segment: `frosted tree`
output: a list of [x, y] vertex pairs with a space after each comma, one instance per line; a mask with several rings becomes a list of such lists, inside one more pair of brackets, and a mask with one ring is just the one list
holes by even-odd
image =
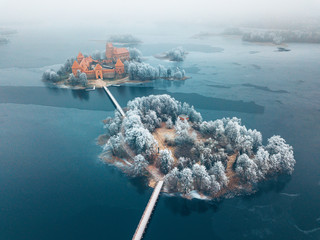
[[196, 163], [196, 164], [193, 165], [192, 170], [194, 182], [195, 189], [197, 189], [203, 191], [203, 190], [206, 191], [210, 189], [211, 181], [209, 174], [207, 172], [205, 167]]
[[270, 161], [271, 169], [276, 172], [282, 172], [291, 174], [292, 173], [294, 169], [295, 161], [293, 153], [293, 149], [290, 145], [286, 144], [285, 140], [279, 136], [274, 136], [268, 139], [268, 143], [265, 149], [269, 152], [270, 156]]
[[69, 81], [71, 85], [76, 85], [78, 82], [77, 78], [72, 72], [69, 76]]
[[167, 149], [163, 149], [165, 150], [160, 150], [159, 155], [159, 159], [160, 169], [162, 173], [167, 174], [171, 169], [173, 165], [174, 161], [171, 151]]
[[253, 150], [254, 148], [255, 152], [262, 144], [262, 136], [261, 132], [260, 132], [255, 129], [253, 130], [249, 129], [247, 132], [249, 136], [250, 135], [252, 139]]
[[189, 193], [192, 189], [193, 191], [193, 182], [192, 171], [188, 168], [184, 168], [180, 173], [179, 190], [179, 191], [185, 193]]
[[174, 74], [174, 79], [176, 79], [181, 80], [183, 77], [182, 73], [180, 71], [176, 71]]
[[87, 77], [88, 76], [84, 73], [80, 73], [79, 77], [79, 81], [81, 85], [86, 86], [88, 82]]
[[210, 175], [214, 175], [216, 179], [216, 180], [220, 185], [221, 187], [226, 186], [227, 186], [228, 182], [228, 179], [225, 173], [225, 168], [221, 162], [219, 161], [217, 162], [216, 162], [210, 170]]
[[167, 57], [172, 61], [182, 61], [184, 60], [186, 55], [186, 51], [181, 47], [176, 47], [178, 48], [174, 48], [167, 52], [166, 53], [166, 57]]
[[171, 118], [170, 116], [166, 122], [166, 126], [168, 129], [172, 129], [173, 127], [173, 123]]
[[57, 73], [59, 76], [63, 76], [71, 73], [72, 71], [72, 67], [73, 63], [75, 60], [74, 58], [70, 58], [68, 59], [67, 59], [65, 63], [63, 63], [65, 64], [61, 66]]
[[180, 174], [179, 170], [175, 167], [165, 176], [165, 181], [164, 179], [165, 184], [169, 190], [173, 191], [177, 191], [178, 189], [178, 183], [180, 178]]
[[136, 48], [129, 48], [130, 59], [138, 62], [142, 62], [141, 61], [142, 54], [140, 50]]
[[113, 153], [113, 155], [120, 157], [121, 157], [125, 156], [125, 152], [123, 148], [123, 144], [124, 140], [122, 135], [123, 134], [119, 133], [118, 134], [111, 136], [108, 141], [105, 147], [110, 147]]
[[159, 76], [162, 78], [164, 78], [168, 77], [167, 70], [163, 65], [158, 65], [159, 72]]
[[219, 183], [216, 179], [215, 175], [210, 175], [210, 187], [209, 189], [210, 193], [215, 194], [220, 191], [221, 187]]
[[136, 155], [133, 160], [133, 163], [129, 171], [134, 176], [142, 176], [146, 174], [146, 169], [148, 165], [148, 163], [145, 159], [143, 155], [139, 154], [140, 155]]
[[271, 166], [270, 165], [270, 156], [269, 152], [264, 149], [263, 147], [259, 147], [257, 152], [254, 158], [254, 160], [258, 168], [258, 174], [261, 178], [265, 178], [269, 171]]
[[132, 127], [134, 128], [127, 129], [125, 133], [125, 141], [138, 153], [147, 152], [151, 151], [156, 147], [156, 143], [152, 135], [148, 130], [143, 127]]
[[247, 154], [243, 154], [239, 156], [236, 163], [236, 168], [235, 170], [237, 174], [245, 180], [252, 183], [256, 183], [259, 179], [258, 172], [258, 168], [256, 164], [253, 160], [249, 158]]
[[43, 73], [42, 78], [45, 81], [47, 81], [55, 83], [61, 80], [60, 76], [53, 70], [51, 69], [49, 70], [47, 70]]

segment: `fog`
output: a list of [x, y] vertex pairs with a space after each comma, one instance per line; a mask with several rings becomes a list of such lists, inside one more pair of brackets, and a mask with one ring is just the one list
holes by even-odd
[[247, 0], [227, 0], [223, 1], [213, 0], [201, 0], [195, 1], [187, 0], [181, 1], [163, 0], [159, 1], [149, 0], [123, 0], [119, 1], [101, 0], [92, 1], [38, 0], [23, 1], [17, 0], [1, 0], [0, 17], [0, 27], [10, 27], [25, 26], [37, 28], [45, 27], [58, 28], [86, 28], [97, 29], [103, 27], [120, 33], [129, 31], [134, 32], [141, 33], [145, 31], [175, 31], [188, 24], [189, 28], [201, 30], [212, 27], [230, 25], [256, 25], [276, 27], [285, 24], [293, 24], [300, 25], [310, 19], [314, 22], [319, 22], [320, 10], [320, 1], [316, 0], [284, 0], [280, 1], [272, 0], [267, 1]]

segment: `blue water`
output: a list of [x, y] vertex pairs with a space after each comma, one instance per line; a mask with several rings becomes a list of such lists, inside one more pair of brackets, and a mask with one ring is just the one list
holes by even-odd
[[[320, 73], [319, 62], [320, 46], [309, 44], [289, 44], [290, 52], [275, 52], [276, 47], [241, 43], [239, 39], [218, 37], [200, 41], [186, 36], [139, 36], [146, 41], [140, 47], [149, 63], [184, 67], [191, 78], [183, 82], [161, 80], [141, 85], [114, 87], [110, 89], [123, 107], [128, 100], [138, 96], [167, 93], [178, 99], [193, 104], [206, 120], [235, 116], [240, 117], [247, 128], [255, 128], [261, 131], [265, 139], [278, 133], [293, 146], [297, 163], [293, 175], [262, 184], [260, 191], [254, 195], [238, 197], [217, 202], [189, 200], [161, 195], [145, 235], [146, 239], [320, 239], [320, 164], [319, 160], [320, 112]], [[63, 38], [57, 33], [44, 32], [41, 36], [35, 31], [21, 29], [8, 45], [0, 45], [0, 139], [0, 239], [131, 239], [152, 190], [145, 186], [144, 179], [131, 179], [112, 166], [104, 164], [99, 158], [101, 148], [96, 145], [96, 139], [103, 131], [102, 119], [113, 115], [113, 106], [103, 91], [89, 92], [47, 88], [40, 80], [43, 70], [54, 67], [79, 51], [88, 52], [104, 48], [104, 42], [91, 41], [92, 36], [79, 38], [77, 33], [72, 33]], [[189, 53], [184, 63], [172, 63], [151, 57], [177, 45], [183, 45]]]

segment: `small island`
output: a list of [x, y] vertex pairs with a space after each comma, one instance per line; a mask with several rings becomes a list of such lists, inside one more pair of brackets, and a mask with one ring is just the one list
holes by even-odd
[[142, 62], [141, 53], [137, 48], [118, 48], [113, 46], [113, 44], [108, 42], [106, 45], [106, 49], [104, 52], [96, 51], [92, 55], [85, 55], [80, 52], [76, 58], [67, 59], [66, 63], [60, 67], [60, 68], [57, 72], [52, 69], [49, 69], [44, 72], [42, 78], [44, 82], [52, 84], [56, 86], [65, 87], [71, 87], [75, 89], [83, 89], [89, 87], [100, 88], [111, 85], [116, 85], [130, 82], [139, 83], [146, 81], [154, 80], [160, 78], [168, 80], [186, 80], [185, 71], [177, 67], [167, 68], [162, 65], [154, 67], [147, 63]]
[[164, 186], [163, 191], [189, 198], [196, 197], [203, 199], [219, 199], [244, 194], [253, 194], [257, 189], [257, 183], [275, 177], [281, 174], [291, 174], [294, 169], [295, 161], [292, 148], [281, 136], [274, 136], [268, 139], [266, 147], [262, 145], [262, 134], [256, 130], [248, 129], [241, 124], [241, 120], [237, 118], [225, 118], [212, 121], [203, 121], [201, 114], [188, 104], [179, 102], [168, 95], [151, 95], [146, 97], [136, 98], [127, 104], [124, 118], [117, 110], [114, 117], [104, 120], [106, 132], [99, 137], [99, 144], [103, 146], [101, 158], [105, 161], [118, 167], [131, 177], [146, 176], [151, 187], [160, 180], [164, 180]]

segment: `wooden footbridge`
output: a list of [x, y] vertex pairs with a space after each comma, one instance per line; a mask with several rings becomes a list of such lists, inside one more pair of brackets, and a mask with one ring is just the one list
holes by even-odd
[[157, 184], [145, 209], [141, 219], [139, 223], [135, 233], [132, 239], [133, 240], [138, 240], [142, 239], [144, 233], [150, 218], [153, 210], [157, 201], [159, 195], [163, 185], [163, 181], [161, 179]]
[[[151, 216], [152, 213], [157, 201], [163, 185], [163, 180], [159, 180], [156, 185], [147, 205], [141, 218], [132, 240], [138, 240], [142, 239], [144, 233]], [[123, 110], [111, 93], [107, 87], [106, 85], [105, 87], [103, 87], [105, 91], [115, 106], [122, 116], [125, 117], [125, 114]]]
[[113, 96], [107, 87], [108, 86], [105, 86], [103, 87], [105, 91], [113, 103], [116, 107], [118, 111], [119, 111], [123, 118], [124, 116], [125, 118], [125, 114], [123, 110], [120, 106], [117, 101]]

